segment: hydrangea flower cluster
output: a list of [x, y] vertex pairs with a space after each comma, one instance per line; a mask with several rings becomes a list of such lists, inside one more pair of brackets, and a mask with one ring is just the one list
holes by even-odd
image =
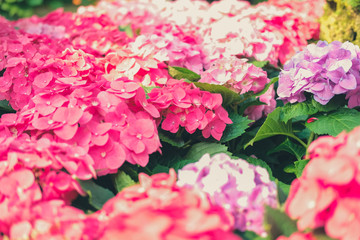
[[287, 237], [283, 236], [278, 237], [276, 240], [316, 240], [316, 238], [310, 233], [306, 233], [296, 232], [291, 235], [292, 236]]
[[209, 154], [204, 155], [198, 162], [189, 164], [179, 170], [178, 177], [178, 185], [202, 190], [210, 195], [214, 203], [227, 209], [231, 212], [235, 219], [235, 226], [238, 230], [243, 231], [250, 230], [264, 236], [266, 234], [263, 228], [263, 224], [264, 208], [265, 204], [273, 207], [277, 207], [277, 194], [275, 182], [270, 181], [267, 170], [259, 166], [255, 166], [250, 164], [244, 160], [240, 159], [235, 160], [223, 153], [212, 156], [211, 158]]
[[[186, 128], [191, 134], [197, 129], [201, 130], [206, 138], [212, 136], [219, 141], [227, 124], [232, 123], [227, 113], [221, 106], [222, 100], [221, 95], [201, 91], [191, 84], [173, 80], [168, 75], [165, 62], [170, 60], [168, 51], [162, 48], [164, 43], [163, 39], [156, 35], [136, 37], [133, 41], [101, 57], [97, 57], [83, 50], [73, 48], [69, 41], [65, 41], [64, 50], [57, 46], [60, 40], [49, 38], [45, 35], [34, 35], [14, 30], [10, 23], [4, 23], [4, 27], [10, 34], [1, 36], [6, 57], [1, 66], [5, 71], [2, 79], [4, 84], [0, 88], [4, 98], [9, 100], [14, 109], [20, 109], [17, 113], [1, 119], [1, 124], [8, 127], [16, 136], [27, 131], [33, 137], [41, 138], [45, 133], [53, 136], [52, 141], [71, 144], [77, 147], [80, 155], [89, 154], [93, 161], [92, 167], [96, 169], [98, 175], [113, 173], [126, 161], [144, 166], [148, 163], [149, 154], [160, 150], [161, 145], [157, 131], [158, 124], [165, 118], [165, 124], [171, 117], [170, 113], [185, 117], [186, 121], [182, 121], [180, 125]], [[161, 87], [160, 92], [155, 89], [148, 100], [143, 87]], [[164, 102], [157, 96], [162, 93], [170, 97]], [[23, 42], [31, 49], [24, 49]]]
[[[264, 89], [265, 85], [270, 82], [265, 71], [247, 62], [247, 59], [239, 59], [233, 56], [226, 58], [222, 58], [212, 62], [211, 67], [202, 73], [199, 82], [221, 85], [225, 86], [237, 93], [241, 94], [252, 91], [252, 92], [257, 93]], [[274, 86], [270, 86], [267, 92], [263, 94], [258, 99], [266, 105], [251, 106], [246, 109], [245, 112], [249, 119], [256, 120], [260, 119], [264, 115], [266, 115], [274, 110], [276, 106]]]
[[139, 178], [140, 184], [126, 188], [115, 197], [107, 202], [104, 206], [102, 210], [96, 213], [103, 221], [103, 226], [101, 239], [152, 239], [156, 240], [185, 239], [213, 239], [240, 240], [240, 238], [229, 232], [233, 226], [233, 217], [222, 208], [212, 204], [208, 197], [204, 193], [191, 190], [185, 187], [180, 187], [176, 185], [176, 172], [171, 168], [170, 174], [162, 173], [150, 176], [140, 173]]
[[107, 14], [93, 9], [95, 11], [81, 11], [81, 8], [78, 13], [62, 12], [64, 10], [60, 9], [50, 13], [46, 16], [42, 18], [34, 16], [28, 19], [21, 19], [13, 23], [15, 26], [31, 34], [44, 34], [56, 39], [69, 39], [74, 47], [78, 49], [82, 49], [88, 53], [98, 56], [108, 53], [120, 48], [132, 39], [124, 32], [118, 30], [119, 26], [114, 23]]
[[284, 65], [284, 68], [279, 77], [279, 86], [277, 91], [279, 98], [286, 102], [292, 103], [306, 101], [304, 93], [307, 92], [313, 94], [316, 101], [324, 105], [328, 103], [335, 95], [342, 94], [346, 94], [346, 99], [348, 99], [348, 106], [352, 108], [360, 105], [360, 97], [359, 93], [360, 85], [360, 48], [352, 43], [348, 42], [343, 43], [336, 41], [329, 44], [324, 41], [320, 41], [316, 44], [309, 44], [302, 52], [298, 52], [295, 56]]
[[179, 127], [185, 127], [186, 131], [192, 134], [198, 129], [202, 131], [203, 137], [208, 138], [212, 135], [215, 139], [220, 140], [227, 124], [231, 124], [232, 122], [228, 115], [227, 111], [221, 106], [222, 102], [222, 98], [220, 94], [211, 94], [208, 92], [200, 90], [193, 85], [185, 82], [181, 82], [174, 80], [169, 80], [166, 87], [153, 89], [153, 91], [147, 95], [149, 95], [149, 102], [153, 103], [156, 108], [162, 110], [163, 115], [165, 118], [161, 125], [162, 129], [175, 133], [179, 130]]
[[[1, 145], [0, 152], [0, 182], [1, 186], [0, 193], [0, 232], [8, 236], [12, 239], [28, 238], [31, 232], [32, 238], [41, 239], [36, 237], [52, 230], [51, 236], [54, 237], [65, 229], [69, 229], [73, 222], [85, 217], [81, 210], [67, 206], [75, 199], [78, 193], [85, 194], [76, 180], [76, 178], [86, 180], [96, 176], [91, 157], [83, 153], [81, 156], [74, 147], [65, 143], [58, 143], [50, 140], [52, 136], [45, 136], [38, 141], [25, 134], [18, 137], [14, 137], [7, 127], [2, 126], [0, 130], [1, 135], [0, 140]], [[7, 117], [6, 115], [1, 118]]]
[[305, 168], [301, 177], [294, 180], [291, 186], [289, 195], [286, 205], [286, 211], [291, 218], [298, 219], [298, 227], [301, 232], [308, 228], [312, 229], [324, 227], [327, 235], [335, 239], [348, 240], [360, 238], [360, 230], [358, 227], [360, 223], [360, 211], [359, 204], [360, 198], [359, 194], [360, 186], [360, 129], [359, 127], [348, 133], [343, 132], [336, 137], [326, 136], [321, 137], [313, 142], [309, 147], [309, 155], [310, 161]]
[[[252, 56], [260, 60], [269, 60], [272, 64], [277, 65], [279, 60], [282, 64], [297, 51], [302, 50], [307, 44], [307, 40], [318, 36], [319, 24], [316, 20], [323, 14], [322, 6], [325, 2], [324, 0], [310, 1], [311, 0], [296, 1], [291, 4], [287, 4], [280, 0], [271, 1], [252, 6], [246, 1], [214, 1], [211, 5], [204, 1], [167, 1], [163, 0], [141, 1], [120, 1], [102, 2], [97, 6], [103, 12], [107, 12], [118, 25], [132, 24], [135, 29], [152, 29], [156, 26], [170, 23], [180, 26], [182, 30], [191, 35], [201, 35], [203, 39], [199, 39], [195, 42], [207, 52], [208, 60], [213, 60], [223, 57], [241, 55]], [[304, 10], [304, 4], [312, 6], [311, 10]]]

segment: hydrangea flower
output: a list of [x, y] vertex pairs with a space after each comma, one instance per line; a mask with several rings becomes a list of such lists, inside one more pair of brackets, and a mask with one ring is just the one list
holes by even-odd
[[337, 40], [329, 44], [324, 41], [320, 41], [316, 44], [309, 44], [302, 52], [298, 52], [295, 56], [284, 65], [284, 69], [281, 72], [279, 78], [279, 86], [277, 91], [279, 98], [286, 102], [292, 103], [305, 101], [306, 98], [304, 94], [306, 92], [313, 94], [315, 100], [324, 105], [328, 103], [335, 95], [342, 94], [346, 94], [346, 98], [349, 99], [349, 107], [354, 107], [359, 105], [359, 101], [358, 88], [360, 84], [360, 48], [349, 42], [342, 43]]
[[[264, 70], [249, 63], [247, 63], [247, 59], [239, 59], [233, 56], [231, 57], [223, 58], [213, 61], [209, 69], [201, 73], [201, 78], [199, 82], [222, 85], [237, 93], [243, 94], [250, 91], [257, 93], [261, 91], [270, 80], [267, 78], [267, 74]], [[270, 86], [267, 92], [258, 97], [260, 101], [265, 103], [265, 105], [253, 106], [248, 107], [245, 111], [245, 113], [251, 120], [257, 120], [266, 115], [274, 110], [276, 106], [274, 86]]]
[[360, 189], [360, 129], [359, 127], [348, 133], [343, 132], [336, 137], [328, 136], [320, 137], [311, 144], [308, 149], [310, 161], [305, 168], [301, 177], [293, 181], [285, 208], [290, 217], [298, 220], [297, 224], [300, 231], [310, 228], [315, 229], [324, 226], [326, 234], [332, 238], [344, 240], [360, 239], [360, 231], [359, 227], [360, 221], [360, 207], [359, 203], [360, 199], [359, 193]]
[[222, 98], [220, 94], [211, 93], [201, 90], [194, 85], [189, 83], [172, 79], [169, 79], [168, 84], [160, 88], [153, 89], [153, 91], [147, 95], [149, 95], [149, 102], [153, 104], [157, 109], [161, 110], [162, 116], [165, 118], [161, 125], [162, 129], [175, 133], [178, 131], [180, 126], [185, 127], [186, 131], [192, 134], [198, 129], [202, 131], [202, 135], [206, 138], [213, 136], [215, 139], [220, 140], [227, 124], [231, 124], [232, 122], [228, 115], [227, 111], [221, 106], [222, 102]]
[[306, 233], [306, 234], [304, 233], [296, 232], [292, 234], [289, 237], [281, 236], [276, 239], [277, 240], [316, 240], [316, 238], [310, 233]]
[[233, 160], [228, 155], [221, 153], [212, 157], [208, 154], [205, 155], [197, 162], [189, 164], [179, 170], [177, 184], [180, 186], [186, 186], [192, 188], [201, 190], [209, 194], [215, 204], [222, 206], [232, 213], [235, 219], [235, 226], [238, 230], [243, 231], [249, 230], [261, 235], [266, 235], [263, 226], [264, 204], [274, 207], [278, 206], [276, 198], [277, 194], [276, 186], [274, 182], [270, 181], [267, 170], [259, 166], [252, 165], [241, 159]]
[[172, 168], [169, 174], [162, 173], [149, 176], [140, 172], [139, 178], [140, 184], [129, 187], [122, 191], [116, 196], [107, 202], [102, 209], [95, 214], [102, 218], [103, 233], [100, 238], [105, 240], [109, 239], [146, 239], [157, 240], [188, 239], [241, 240], [231, 232], [233, 224], [233, 217], [221, 207], [212, 204], [207, 196], [201, 192], [182, 187], [176, 186], [176, 173]]

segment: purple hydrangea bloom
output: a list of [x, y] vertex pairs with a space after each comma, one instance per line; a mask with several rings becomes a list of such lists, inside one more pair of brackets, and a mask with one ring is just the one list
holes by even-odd
[[186, 186], [204, 191], [209, 194], [214, 203], [223, 207], [231, 212], [235, 219], [235, 227], [241, 231], [253, 231], [262, 236], [266, 236], [263, 226], [264, 208], [265, 204], [273, 207], [277, 207], [277, 193], [276, 184], [270, 180], [267, 170], [259, 166], [255, 166], [242, 159], [233, 160], [227, 155], [222, 153], [212, 156], [206, 154], [197, 162], [189, 164], [182, 168], [178, 173], [178, 180], [177, 184], [181, 186]]
[[354, 107], [360, 105], [359, 91], [360, 81], [360, 47], [349, 42], [342, 43], [337, 40], [329, 44], [325, 41], [320, 41], [316, 44], [309, 44], [303, 51], [299, 52], [286, 63], [279, 77], [279, 86], [277, 91], [279, 98], [286, 102], [292, 103], [305, 101], [304, 92], [308, 92], [313, 94], [316, 101], [324, 105], [328, 103], [334, 95], [341, 94], [346, 94], [346, 99], [349, 99], [349, 107]]

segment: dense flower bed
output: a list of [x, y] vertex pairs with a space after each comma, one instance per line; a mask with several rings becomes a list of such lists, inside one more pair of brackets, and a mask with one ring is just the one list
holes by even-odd
[[319, 26], [317, 20], [322, 14], [323, 1], [299, 1], [273, 0], [256, 5], [234, 0], [209, 3], [205, 1], [170, 1], [160, 0], [108, 1], [102, 0], [95, 6], [81, 7], [74, 13], [57, 10], [41, 18], [36, 16], [15, 21], [0, 19], [0, 134], [0, 239], [289, 239], [359, 239], [360, 211], [357, 206], [359, 185], [359, 118], [360, 54], [359, 47], [348, 42], [307, 42], [318, 40]]

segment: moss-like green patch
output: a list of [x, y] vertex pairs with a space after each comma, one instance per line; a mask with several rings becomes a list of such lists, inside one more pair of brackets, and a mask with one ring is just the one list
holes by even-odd
[[336, 40], [344, 42], [349, 41], [360, 46], [360, 0], [327, 0], [323, 17], [320, 20], [321, 25], [320, 30], [320, 38], [329, 42]]

